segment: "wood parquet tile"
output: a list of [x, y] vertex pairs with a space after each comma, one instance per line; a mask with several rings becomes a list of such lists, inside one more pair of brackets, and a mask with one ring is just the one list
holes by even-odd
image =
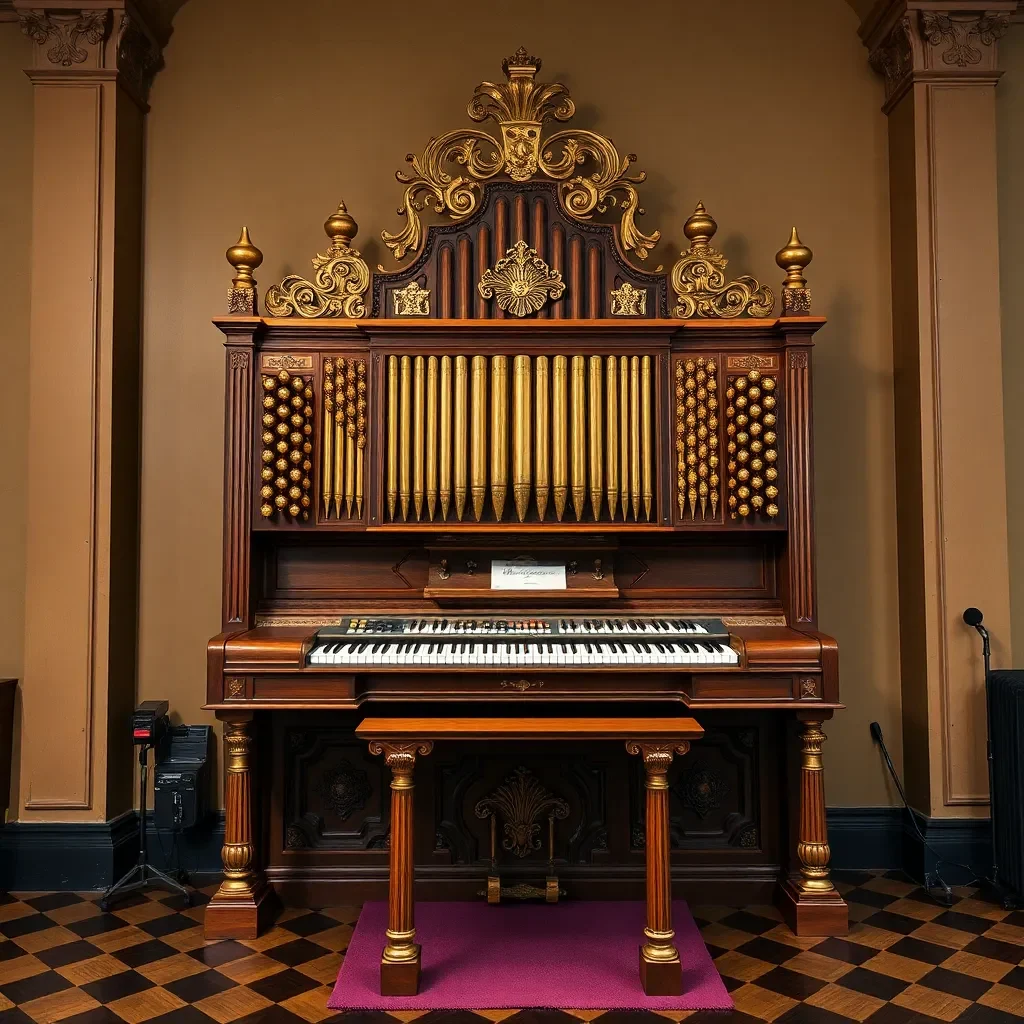
[[202, 907], [181, 912], [176, 899], [151, 891], [102, 913], [93, 894], [51, 893], [0, 893], [0, 1024], [397, 1024], [660, 1024], [683, 1021], [693, 1024], [992, 1024], [1024, 1021], [1024, 912], [1006, 912], [972, 888], [958, 888], [953, 908], [938, 907], [919, 887], [895, 873], [850, 872], [838, 876], [851, 908], [851, 932], [844, 938], [812, 939], [791, 936], [773, 907], [694, 907], [694, 915], [737, 1008], [732, 1014], [540, 1010], [425, 1011], [332, 1013], [325, 1005], [358, 916], [358, 906], [286, 911], [266, 934], [253, 941], [204, 942], [200, 929]]

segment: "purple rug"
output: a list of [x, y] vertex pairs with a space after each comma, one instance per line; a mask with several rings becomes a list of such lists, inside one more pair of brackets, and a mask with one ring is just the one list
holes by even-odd
[[638, 953], [645, 917], [643, 902], [566, 902], [555, 905], [525, 904], [494, 906], [472, 902], [428, 902], [416, 904], [417, 941], [422, 944], [422, 968], [419, 995], [403, 997], [379, 995], [379, 965], [387, 919], [387, 905], [381, 901], [364, 904], [328, 1005], [332, 1009], [505, 1009], [509, 1008], [731, 1010], [734, 1004], [715, 968], [685, 902], [673, 903], [673, 918], [683, 970], [683, 995], [652, 997], [644, 995], [638, 977]]

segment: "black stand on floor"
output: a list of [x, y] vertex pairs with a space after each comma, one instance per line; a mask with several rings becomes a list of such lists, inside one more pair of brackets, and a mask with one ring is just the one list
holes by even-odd
[[106, 912], [115, 901], [128, 895], [156, 885], [182, 896], [186, 906], [191, 906], [192, 895], [190, 890], [148, 862], [145, 831], [146, 823], [146, 802], [148, 782], [148, 754], [153, 745], [147, 744], [139, 744], [139, 761], [141, 769], [139, 824], [139, 854], [138, 861], [132, 869], [104, 893], [98, 904]]

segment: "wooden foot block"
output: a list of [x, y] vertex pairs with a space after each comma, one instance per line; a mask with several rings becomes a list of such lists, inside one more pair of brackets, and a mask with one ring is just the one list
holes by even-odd
[[682, 980], [681, 963], [678, 959], [667, 962], [646, 960], [641, 945], [639, 960], [639, 972], [641, 984], [645, 994], [649, 996], [659, 996], [678, 995], [682, 993]]
[[787, 924], [797, 936], [838, 936], [848, 934], [849, 925], [847, 905], [836, 890], [821, 895], [804, 893], [791, 879], [779, 885], [776, 902]]
[[207, 905], [204, 916], [204, 938], [208, 940], [221, 939], [255, 939], [273, 920], [278, 909], [277, 899], [273, 891], [265, 886], [254, 892], [250, 899], [223, 897], [218, 891]]
[[380, 994], [388, 996], [411, 996], [417, 994], [420, 975], [420, 947], [416, 945], [417, 954], [415, 960], [401, 963], [392, 963], [382, 959], [380, 975]]

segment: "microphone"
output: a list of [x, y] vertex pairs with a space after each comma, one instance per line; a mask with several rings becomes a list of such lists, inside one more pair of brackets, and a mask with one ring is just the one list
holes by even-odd
[[983, 613], [978, 608], [970, 607], [963, 612], [963, 620], [966, 624], [975, 628], [980, 627], [983, 622]]

